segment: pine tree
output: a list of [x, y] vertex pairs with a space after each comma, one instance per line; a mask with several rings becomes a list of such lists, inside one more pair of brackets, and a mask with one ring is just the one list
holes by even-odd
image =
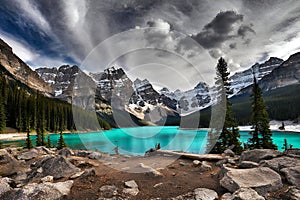
[[0, 97], [0, 134], [3, 133], [6, 126], [6, 122], [5, 107], [4, 102], [2, 97]]
[[217, 75], [215, 84], [217, 88], [218, 92], [218, 105], [225, 105], [226, 110], [218, 110], [221, 112], [226, 111], [224, 124], [219, 137], [216, 143], [211, 152], [214, 153], [221, 153], [225, 151], [228, 147], [233, 146], [233, 151], [237, 153], [241, 153], [242, 149], [241, 143], [239, 140], [240, 134], [237, 126], [238, 126], [237, 122], [233, 116], [233, 113], [231, 109], [232, 105], [230, 101], [228, 96], [232, 94], [232, 90], [230, 87], [229, 74], [226, 61], [221, 57], [218, 62], [216, 69], [216, 75]]
[[57, 149], [62, 149], [68, 146], [67, 145], [65, 142], [62, 131], [61, 130], [58, 142]]
[[28, 128], [27, 132], [26, 143], [25, 144], [27, 149], [29, 149], [33, 148], [33, 146], [32, 142], [30, 138], [30, 132]]
[[251, 125], [253, 130], [249, 133], [253, 136], [249, 140], [249, 147], [252, 149], [256, 148], [257, 149], [263, 148], [264, 149], [277, 149], [276, 145], [273, 142], [271, 136], [272, 138], [272, 133], [270, 129], [268, 113], [267, 112], [264, 100], [262, 96], [262, 92], [257, 82], [255, 75], [254, 76], [254, 80], [251, 97], [252, 101], [252, 112], [250, 120]]
[[51, 148], [52, 148], [52, 143], [51, 142], [50, 135], [48, 135], [47, 140], [47, 142], [46, 147]]

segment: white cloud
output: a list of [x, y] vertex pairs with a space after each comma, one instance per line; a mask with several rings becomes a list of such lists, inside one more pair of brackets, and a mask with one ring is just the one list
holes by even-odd
[[13, 37], [2, 32], [0, 32], [0, 38], [2, 38], [8, 45], [12, 47], [13, 52], [26, 63], [31, 63], [30, 67], [34, 69], [40, 67], [44, 66], [49, 67], [55, 67], [60, 66], [64, 64], [67, 64], [63, 61], [58, 59], [48, 57], [40, 54], [34, 50], [30, 48], [30, 45], [23, 41], [17, 39]]

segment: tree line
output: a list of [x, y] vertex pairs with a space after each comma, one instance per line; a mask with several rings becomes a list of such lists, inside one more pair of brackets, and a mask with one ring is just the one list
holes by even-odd
[[[0, 133], [4, 133], [5, 127], [10, 127], [15, 129], [19, 132], [27, 132], [29, 138], [29, 133], [35, 130], [37, 135], [36, 144], [38, 146], [42, 146], [47, 144], [45, 133], [50, 132], [56, 133], [64, 131], [75, 131], [76, 129], [73, 118], [72, 105], [57, 99], [47, 97], [40, 93], [32, 90], [20, 83], [10, 80], [0, 73]], [[77, 117], [80, 117], [79, 121], [87, 122], [94, 117], [94, 113], [78, 108], [76, 109]], [[87, 123], [85, 124], [80, 124], [80, 130], [88, 129], [91, 130], [96, 130], [99, 126], [99, 125], [92, 127]], [[105, 129], [110, 129], [110, 125], [106, 122], [98, 117], [98, 120], [101, 127]], [[26, 147], [29, 147], [30, 145], [28, 140]]]

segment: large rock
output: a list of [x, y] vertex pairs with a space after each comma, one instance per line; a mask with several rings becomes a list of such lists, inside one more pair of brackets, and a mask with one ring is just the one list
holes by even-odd
[[0, 198], [1, 200], [1, 196], [5, 193], [11, 190], [12, 190], [12, 189], [9, 184], [10, 180], [7, 178], [0, 178]]
[[291, 167], [282, 169], [281, 172], [283, 172], [288, 182], [293, 185], [297, 187], [300, 187], [300, 166], [294, 166], [296, 167]]
[[197, 200], [213, 200], [218, 199], [218, 194], [213, 190], [205, 188], [198, 188], [194, 190], [195, 198]]
[[258, 167], [260, 168], [244, 169], [231, 169], [227, 168], [228, 170], [224, 175], [220, 182], [221, 186], [225, 188], [231, 192], [234, 192], [241, 188], [251, 188], [255, 190], [259, 194], [265, 196], [268, 192], [275, 191], [279, 189], [283, 186], [282, 183], [280, 175], [274, 171], [269, 168], [265, 167]]
[[53, 157], [55, 156], [47, 156], [36, 162], [33, 166], [33, 170], [31, 174], [30, 173], [30, 178], [40, 177], [41, 178], [47, 176], [53, 176], [54, 179], [60, 179], [58, 178], [68, 177], [75, 173], [80, 171], [80, 169], [76, 167], [68, 161], [65, 157], [61, 156]]
[[73, 184], [73, 181], [65, 181], [67, 182], [49, 183], [43, 183], [39, 184], [35, 183], [32, 183], [25, 186], [21, 189], [16, 189], [12, 190], [5, 194], [5, 196], [1, 199], [6, 200], [10, 200], [14, 199], [23, 200], [42, 199], [49, 200], [59, 200], [63, 198], [65, 196], [69, 195], [71, 189]]
[[300, 159], [288, 157], [284, 156], [285, 157], [280, 157], [269, 160], [264, 160], [260, 162], [260, 166], [268, 167], [278, 172], [280, 172], [281, 169], [289, 167], [300, 166]]
[[193, 191], [183, 195], [180, 195], [174, 198], [171, 198], [171, 200], [217, 200], [218, 198], [218, 194], [213, 190], [208, 189], [204, 188], [198, 188]]
[[60, 150], [59, 149], [58, 154], [66, 157], [73, 156], [75, 155], [73, 151], [74, 150], [72, 150], [69, 148], [64, 148]]
[[265, 198], [261, 196], [254, 190], [250, 188], [240, 188], [240, 189], [233, 193], [232, 197], [230, 198], [233, 200], [265, 200]]
[[4, 149], [0, 149], [0, 176], [9, 176], [17, 173], [17, 172], [22, 170], [22, 167], [19, 161], [18, 161], [13, 157]]
[[240, 163], [243, 161], [250, 161], [258, 163], [262, 160], [269, 160], [271, 159], [279, 156], [283, 154], [282, 153], [276, 150], [270, 149], [254, 149], [256, 150], [251, 150], [245, 151], [241, 154], [240, 159]]
[[21, 152], [19, 153], [17, 157], [18, 160], [30, 160], [34, 158], [39, 156], [39, 152], [35, 149], [30, 149], [32, 150]]

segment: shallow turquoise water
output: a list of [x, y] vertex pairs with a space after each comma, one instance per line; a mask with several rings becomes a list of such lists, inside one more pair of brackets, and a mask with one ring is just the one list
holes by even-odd
[[[103, 152], [114, 153], [114, 149], [117, 145], [121, 154], [143, 155], [145, 151], [155, 146], [155, 144], [160, 143], [162, 148], [163, 149], [183, 151], [195, 153], [205, 153], [207, 130], [181, 130], [174, 126], [172, 127], [147, 127], [129, 128], [113, 129], [108, 131], [87, 133], [65, 134], [64, 135], [65, 140], [69, 147], [76, 149], [83, 149], [98, 150]], [[300, 133], [281, 132], [273, 131], [273, 140], [280, 151], [283, 145], [284, 139], [287, 139], [288, 143], [293, 145], [294, 148], [300, 148]], [[247, 131], [240, 131], [241, 136], [240, 140], [245, 144], [250, 136]], [[59, 135], [55, 134], [50, 135], [52, 143], [56, 145]], [[17, 145], [23, 145], [25, 141], [15, 141], [13, 142], [4, 142], [5, 145], [14, 143]], [[33, 142], [35, 145], [35, 136], [32, 136]]]

